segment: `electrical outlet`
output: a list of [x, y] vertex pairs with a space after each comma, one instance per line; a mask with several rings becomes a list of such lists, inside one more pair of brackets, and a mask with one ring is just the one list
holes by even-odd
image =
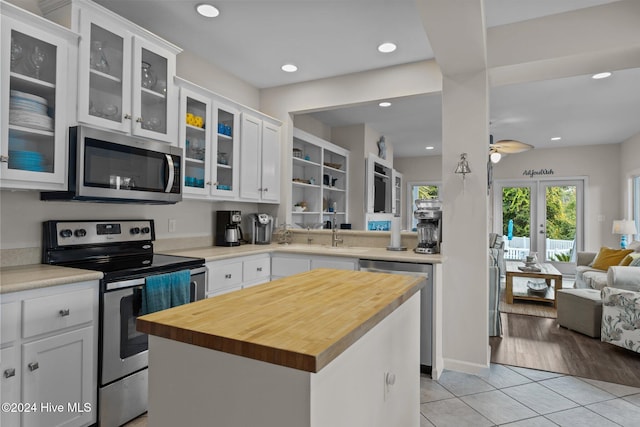
[[169, 219], [168, 222], [168, 232], [171, 233], [175, 232], [176, 230], [177, 220], [175, 219]]

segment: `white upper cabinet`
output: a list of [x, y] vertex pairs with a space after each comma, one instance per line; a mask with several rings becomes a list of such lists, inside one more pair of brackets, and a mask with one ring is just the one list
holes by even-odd
[[81, 35], [78, 58], [78, 121], [88, 124], [152, 139], [160, 140], [178, 145], [177, 121], [178, 101], [177, 90], [173, 82], [176, 71], [176, 56], [181, 50], [105, 9], [87, 2], [78, 2], [78, 31]]
[[241, 122], [241, 143], [240, 150], [241, 166], [240, 195], [241, 200], [269, 203], [278, 203], [280, 199], [280, 136], [281, 130], [280, 125], [260, 118], [254, 115], [243, 112]]
[[49, 21], [29, 13], [6, 2], [1, 2], [1, 79], [0, 86], [1, 118], [0, 187], [7, 188], [50, 190], [63, 189], [66, 181], [67, 107], [70, 77], [68, 71], [70, 67], [69, 58], [78, 37], [74, 33]]
[[215, 94], [177, 77], [176, 82], [180, 89], [180, 114], [179, 137], [180, 145], [185, 149], [184, 176], [184, 196], [190, 198], [235, 199], [238, 195], [239, 165], [239, 114], [238, 110], [220, 101]]

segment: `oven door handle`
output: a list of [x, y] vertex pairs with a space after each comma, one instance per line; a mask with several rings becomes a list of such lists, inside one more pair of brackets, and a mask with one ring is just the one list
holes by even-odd
[[134, 287], [144, 285], [145, 283], [145, 278], [139, 278], [135, 279], [110, 283], [107, 283], [105, 289], [107, 291], [111, 291], [119, 289]]
[[172, 156], [168, 154], [165, 154], [167, 162], [168, 170], [168, 181], [167, 185], [165, 189], [165, 193], [170, 193], [174, 183], [175, 175], [175, 165], [174, 167]]

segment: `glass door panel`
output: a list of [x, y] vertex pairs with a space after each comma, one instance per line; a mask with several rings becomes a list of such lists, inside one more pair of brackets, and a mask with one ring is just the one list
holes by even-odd
[[209, 179], [209, 170], [206, 163], [209, 161], [211, 143], [210, 143], [207, 130], [209, 126], [208, 119], [208, 104], [197, 99], [187, 96], [186, 101], [186, 122], [185, 129], [186, 133], [185, 148], [185, 186], [190, 188], [205, 189], [205, 184]]
[[125, 107], [123, 97], [124, 90], [123, 83], [123, 72], [124, 38], [92, 23], [90, 31], [89, 82], [89, 94], [88, 115], [122, 124]]
[[230, 192], [234, 191], [234, 172], [233, 168], [236, 163], [234, 145], [235, 145], [237, 129], [235, 130], [236, 122], [234, 113], [221, 108], [217, 108], [217, 120], [218, 118], [217, 128], [216, 179], [214, 185], [214, 190], [219, 190], [225, 192]]
[[516, 260], [521, 260], [532, 251], [531, 240], [531, 230], [532, 208], [534, 188], [530, 186], [503, 186], [497, 185], [500, 192], [501, 210], [501, 225], [500, 229], [504, 237], [505, 247], [505, 259]]
[[541, 261], [552, 263], [560, 272], [569, 272], [575, 264], [576, 244], [578, 236], [580, 214], [581, 210], [582, 190], [581, 182], [563, 181], [565, 182], [540, 182], [540, 193], [541, 197], [538, 218], [542, 218], [537, 225], [537, 246], [539, 250], [538, 256]]
[[54, 173], [55, 168], [55, 136], [54, 129], [56, 114], [56, 78], [57, 46], [35, 38], [18, 31], [11, 30], [11, 48], [9, 90], [8, 139], [8, 169], [18, 171]]
[[141, 119], [140, 125], [142, 129], [163, 134], [167, 134], [167, 74], [168, 70], [167, 59], [147, 49], [142, 48], [142, 57], [140, 73]]

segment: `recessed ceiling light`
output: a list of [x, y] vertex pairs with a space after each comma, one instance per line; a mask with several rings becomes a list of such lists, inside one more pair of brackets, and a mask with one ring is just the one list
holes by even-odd
[[602, 79], [610, 77], [613, 74], [610, 72], [601, 72], [603, 73], [598, 73], [593, 75], [592, 78], [595, 79]]
[[286, 64], [282, 66], [281, 69], [286, 72], [296, 72], [298, 69], [298, 67], [293, 64]]
[[378, 51], [382, 53], [390, 53], [396, 50], [397, 46], [393, 43], [389, 42], [381, 43], [378, 47]]
[[552, 141], [558, 141], [562, 139], [561, 137], [553, 137], [549, 139]]
[[390, 102], [384, 101], [386, 102], [380, 102], [379, 105], [381, 107], [388, 107], [392, 105], [391, 102]]
[[432, 146], [428, 146], [424, 148], [426, 148], [426, 150], [432, 150], [436, 147]]
[[212, 17], [217, 17], [220, 13], [218, 9], [212, 5], [208, 4], [200, 4], [196, 6], [196, 8], [197, 12], [201, 15], [205, 17], [214, 18]]

